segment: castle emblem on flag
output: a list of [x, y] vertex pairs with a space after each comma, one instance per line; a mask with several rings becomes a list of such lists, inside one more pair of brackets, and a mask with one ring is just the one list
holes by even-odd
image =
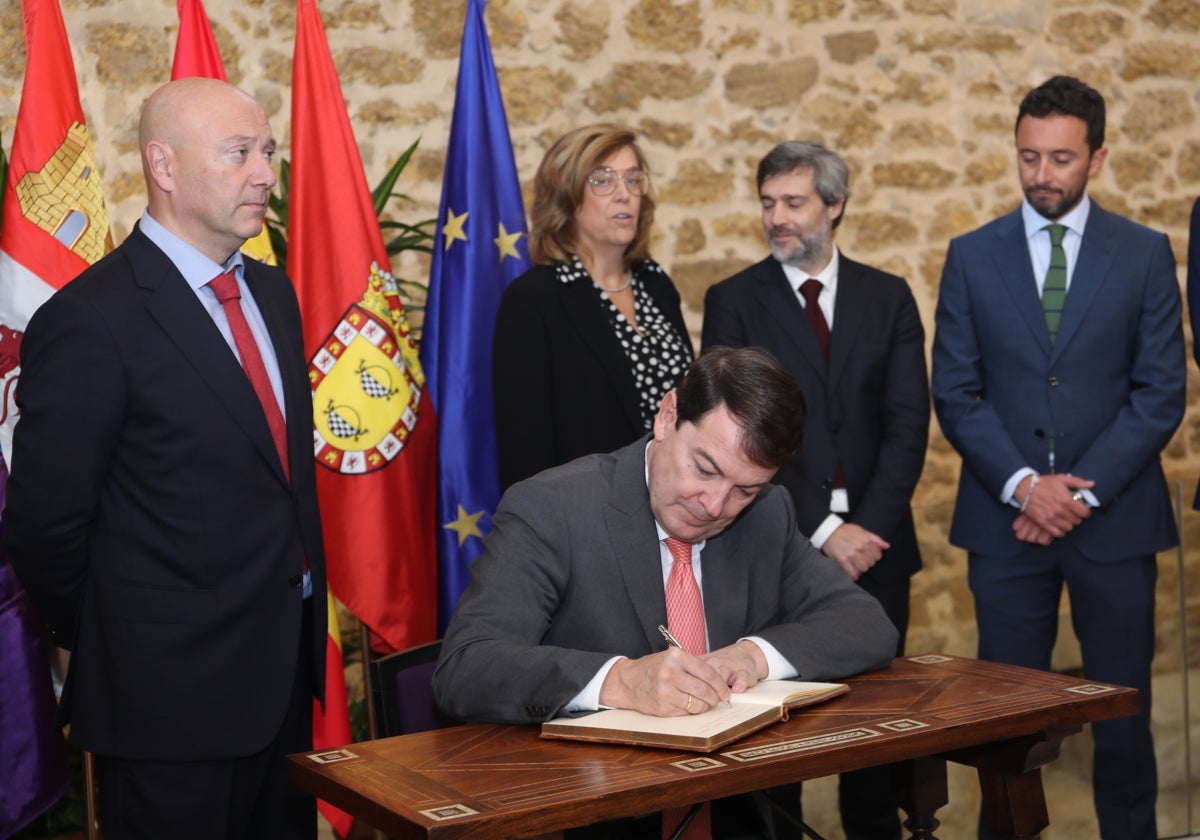
[[383, 468], [400, 453], [416, 425], [425, 382], [415, 346], [398, 297], [398, 285], [391, 274], [372, 261], [366, 290], [360, 300], [352, 304], [311, 360], [308, 368], [314, 401], [314, 447], [317, 463], [342, 474], [363, 474]]
[[42, 169], [25, 173], [16, 184], [15, 194], [25, 218], [43, 229], [90, 264], [95, 262], [112, 248], [111, 239], [95, 160], [86, 125], [75, 121], [69, 128], [63, 141]]

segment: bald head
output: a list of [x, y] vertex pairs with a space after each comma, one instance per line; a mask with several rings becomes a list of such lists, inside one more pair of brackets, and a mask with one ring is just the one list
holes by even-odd
[[159, 87], [144, 104], [139, 124], [139, 143], [147, 186], [150, 215], [174, 234], [218, 263], [224, 263], [246, 240], [260, 230], [275, 177], [270, 162], [276, 148], [265, 111], [251, 96], [226, 82], [202, 78], [184, 78]]
[[211, 120], [221, 107], [229, 107], [229, 103], [241, 103], [259, 107], [249, 94], [223, 81], [197, 77], [190, 77], [172, 81], [156, 89], [144, 104], [139, 123], [139, 147], [144, 157], [147, 144], [153, 141], [161, 141], [175, 145], [191, 135], [197, 124]]

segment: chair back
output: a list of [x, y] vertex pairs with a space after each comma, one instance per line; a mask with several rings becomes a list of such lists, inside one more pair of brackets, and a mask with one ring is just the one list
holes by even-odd
[[370, 664], [377, 725], [376, 737], [387, 737], [435, 729], [454, 725], [458, 722], [444, 715], [437, 708], [432, 691], [432, 676], [440, 653], [441, 641], [439, 640], [374, 659]]

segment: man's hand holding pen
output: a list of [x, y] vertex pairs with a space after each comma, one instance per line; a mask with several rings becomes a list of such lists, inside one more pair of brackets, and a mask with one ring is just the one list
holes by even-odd
[[656, 716], [679, 716], [706, 711], [729, 697], [730, 689], [720, 671], [700, 657], [693, 656], [680, 648], [669, 647], [665, 650], [636, 659], [618, 659], [606, 677], [600, 691], [600, 704], [608, 707], [632, 709]]
[[[634, 709], [643, 713], [666, 717], [702, 713], [727, 700], [732, 692], [741, 692], [758, 681], [758, 675], [766, 672], [766, 662], [756, 645], [746, 640], [699, 657], [683, 650], [665, 628], [660, 628], [668, 642], [667, 650], [636, 659], [621, 659], [616, 662], [605, 679], [600, 692], [600, 703], [606, 707]], [[754, 653], [762, 660], [760, 669]]]

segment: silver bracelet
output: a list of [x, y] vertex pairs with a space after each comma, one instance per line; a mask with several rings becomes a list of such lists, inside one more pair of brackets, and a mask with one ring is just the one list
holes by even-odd
[[1035, 473], [1031, 475], [1031, 483], [1023, 501], [1021, 503], [1019, 507], [1019, 512], [1024, 513], [1032, 496], [1032, 494], [1039, 480], [1039, 475]]

